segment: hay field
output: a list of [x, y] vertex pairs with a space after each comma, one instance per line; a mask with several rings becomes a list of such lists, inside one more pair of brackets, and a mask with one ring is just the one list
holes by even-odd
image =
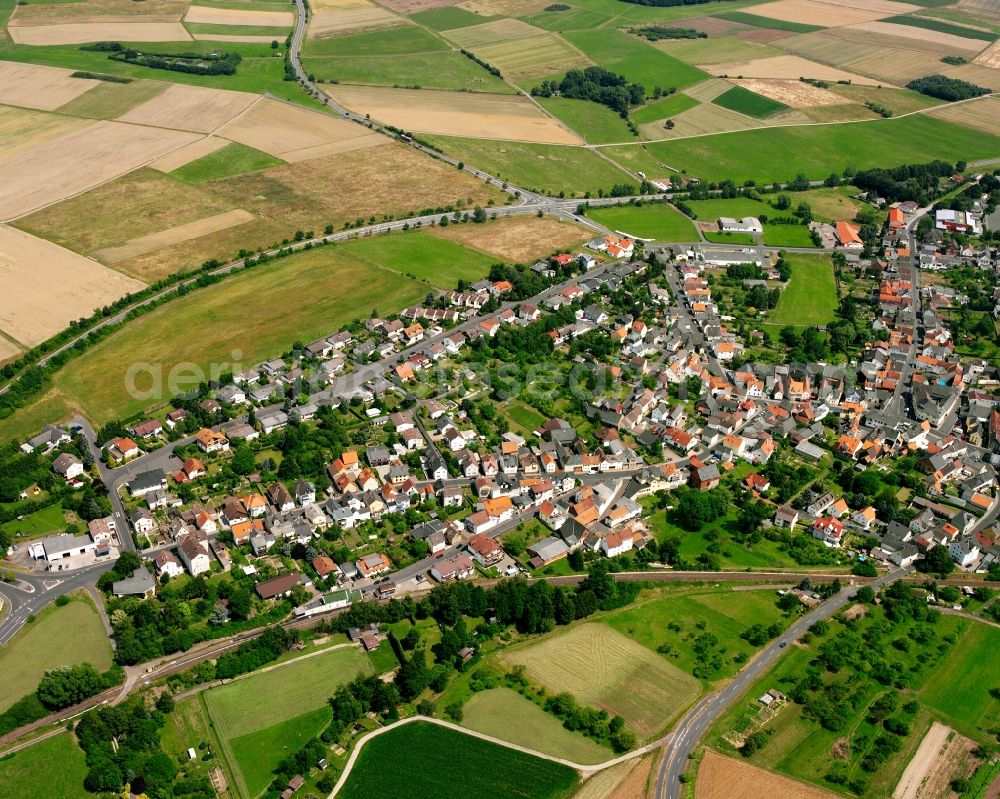
[[580, 138], [545, 114], [530, 100], [522, 96], [489, 95], [446, 91], [414, 90], [336, 85], [329, 90], [343, 105], [361, 114], [370, 113], [372, 118], [403, 129], [427, 133], [489, 139], [499, 139], [552, 144], [580, 144]]
[[280, 41], [281, 37], [270, 35], [238, 35], [205, 33], [192, 33], [193, 39], [197, 41], [229, 42], [232, 43], [255, 43], [266, 44], [276, 40]]
[[199, 133], [211, 133], [246, 110], [259, 99], [257, 95], [188, 85], [173, 84], [162, 93], [119, 117], [117, 121]]
[[141, 42], [177, 42], [192, 41], [192, 37], [180, 23], [168, 22], [145, 22], [139, 23], [117, 22], [102, 22], [98, 23], [72, 23], [52, 25], [40, 25], [28, 27], [8, 27], [8, 33], [16, 44], [39, 46], [77, 44], [102, 41]]
[[758, 799], [763, 796], [782, 797], [793, 797], [797, 799], [833, 799], [837, 795], [818, 788], [751, 765], [740, 760], [723, 756], [707, 748], [698, 771], [694, 793], [695, 799]]
[[350, 33], [357, 33], [412, 23], [408, 20], [366, 0], [355, 4], [354, 0], [350, 0], [351, 5], [327, 1], [312, 5], [313, 11], [309, 21], [307, 34], [308, 38], [320, 38]]
[[701, 66], [704, 71], [717, 76], [727, 75], [731, 77], [780, 79], [789, 80], [797, 80], [802, 77], [833, 82], [840, 80], [849, 80], [855, 83], [872, 84], [873, 80], [851, 72], [817, 63], [795, 55], [784, 55], [748, 61], [727, 62]]
[[731, 81], [736, 85], [794, 108], [810, 108], [819, 106], [844, 105], [844, 98], [830, 91], [799, 81], [767, 79], [745, 79]]
[[70, 77], [72, 70], [21, 63], [0, 61], [0, 104], [18, 106], [31, 109], [51, 111], [67, 103], [100, 84], [100, 81]]
[[947, 65], [941, 64], [938, 55], [920, 50], [892, 48], [868, 41], [858, 41], [824, 33], [814, 33], [789, 38], [779, 43], [781, 48], [819, 62], [871, 77], [859, 79], [855, 73], [853, 84], [882, 82], [901, 86], [913, 78], [940, 71]]
[[184, 17], [184, 22], [240, 26], [285, 27], [291, 28], [294, 24], [294, 14], [290, 11], [286, 12], [233, 9], [198, 6], [191, 6]]
[[713, 78], [697, 84], [684, 90], [683, 94], [702, 102], [709, 102], [729, 90], [730, 84], [725, 79]]
[[0, 186], [0, 220], [10, 220], [79, 193], [150, 162], [193, 141], [195, 134], [104, 121], [100, 121], [86, 127], [43, 142], [30, 149], [0, 160], [0, 173], [5, 177]]
[[543, 639], [526, 647], [502, 653], [499, 658], [507, 664], [524, 664], [529, 677], [550, 691], [571, 693], [583, 704], [605, 709], [612, 715], [621, 715], [641, 740], [647, 738], [665, 727], [696, 699], [701, 690], [698, 681], [655, 653], [609, 627], [598, 623], [586, 623]]
[[940, 72], [948, 76], [968, 81], [989, 88], [994, 91], [1000, 91], [1000, 69], [994, 69], [976, 64], [970, 64], [955, 66], [941, 64]]
[[0, 329], [19, 342], [31, 346], [39, 343], [65, 328], [70, 321], [88, 316], [96, 309], [124, 295], [141, 289], [144, 284], [61, 247], [16, 229], [0, 225], [0, 281], [5, 287], [0, 300]]
[[644, 138], [652, 140], [683, 138], [723, 132], [739, 131], [768, 126], [774, 123], [773, 119], [766, 122], [717, 105], [705, 103], [671, 117], [674, 127], [668, 131], [660, 121], [639, 126]]
[[959, 104], [944, 105], [926, 112], [931, 116], [989, 133], [995, 133], [1000, 127], [1000, 101], [993, 97], [984, 97], [976, 100]]
[[253, 214], [241, 209], [225, 212], [144, 236], [132, 239], [119, 246], [97, 251], [92, 256], [108, 264], [114, 264], [176, 244], [189, 241], [254, 220]]
[[219, 130], [216, 135], [244, 144], [289, 162], [295, 162], [337, 153], [378, 146], [390, 140], [359, 125], [319, 112], [308, 110], [269, 99], [264, 99], [254, 105], [250, 110]]
[[[47, 141], [61, 137], [89, 125], [87, 121], [66, 116], [44, 113], [0, 105], [0, 165], [6, 159], [30, 150]], [[0, 197], [4, 193], [0, 184]]]
[[544, 35], [547, 31], [516, 19], [501, 19], [487, 23], [443, 31], [442, 35], [451, 40], [461, 47], [468, 49], [474, 49], [483, 45], [533, 36]]
[[995, 69], [1000, 68], [1000, 40], [998, 40], [984, 50], [973, 60], [973, 64]]
[[584, 228], [548, 217], [515, 217], [493, 221], [480, 225], [453, 225], [429, 228], [427, 232], [437, 237], [460, 243], [509, 263], [527, 263], [562, 249], [571, 248], [592, 238], [592, 233]]
[[[985, 47], [982, 41], [968, 38], [954, 34], [917, 27], [887, 22], [874, 21], [851, 26], [855, 29], [873, 33], [880, 37], [897, 37], [909, 41], [911, 45], [918, 48], [925, 44], [935, 45], [946, 50], [956, 51], [960, 54], [968, 54], [977, 53]], [[937, 53], [937, 47], [933, 49]]]
[[505, 76], [512, 79], [540, 77], [575, 68], [582, 68], [592, 65], [593, 61], [556, 33], [548, 33], [541, 35], [476, 47], [475, 55], [498, 67]]
[[152, 162], [149, 166], [162, 172], [168, 173], [210, 154], [227, 145], [227, 141], [223, 139], [209, 136], [195, 141], [170, 153], [163, 157]]
[[[821, 34], [851, 42], [869, 43], [885, 48], [900, 50], [917, 50], [938, 55], [960, 55], [969, 59], [987, 43], [967, 38], [951, 36], [965, 43], [956, 47], [950, 44], [944, 39], [949, 35], [931, 31], [936, 36], [924, 38], [921, 34], [909, 35], [910, 31], [918, 32], [925, 29], [882, 22], [875, 22], [854, 26], [832, 29]], [[907, 28], [906, 35], [898, 32], [902, 28]]]
[[[769, 45], [746, 41], [736, 38], [672, 40], [663, 40], [653, 43], [656, 47], [669, 55], [689, 64], [703, 64], [749, 60], [781, 55], [781, 51]], [[691, 21], [685, 21], [686, 26]]]
[[19, 347], [9, 341], [0, 334], [0, 365], [4, 364], [16, 358], [22, 351]]
[[81, 0], [74, 2], [56, 2], [29, 3], [17, 6], [10, 22], [11, 27], [57, 24], [99, 22], [179, 22], [191, 0], [158, 0], [154, 3], [138, 2], [131, 0]]
[[742, 12], [782, 21], [826, 27], [843, 26], [876, 20], [889, 16], [903, 14], [913, 11], [920, 10], [918, 6], [884, 0], [859, 0], [855, 2], [837, 2], [833, 0], [826, 2], [819, 2], [815, 0], [779, 0], [775, 2], [744, 8]]

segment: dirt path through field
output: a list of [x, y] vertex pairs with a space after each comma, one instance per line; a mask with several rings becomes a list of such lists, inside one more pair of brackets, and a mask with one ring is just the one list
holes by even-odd
[[952, 730], [948, 727], [935, 721], [922, 740], [918, 749], [904, 771], [892, 795], [892, 799], [916, 799], [920, 795], [926, 779], [930, 774], [937, 761], [943, 756], [943, 751], [948, 743], [948, 737]]

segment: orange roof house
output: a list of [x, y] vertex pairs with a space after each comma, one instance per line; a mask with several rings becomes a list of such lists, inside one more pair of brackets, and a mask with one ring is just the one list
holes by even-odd
[[900, 207], [889, 208], [888, 220], [890, 228], [893, 229], [899, 229], [905, 226], [905, 216]]
[[863, 242], [859, 236], [860, 228], [845, 221], [841, 221], [837, 223], [835, 231], [837, 239], [842, 247], [853, 248], [859, 248], [863, 247]]

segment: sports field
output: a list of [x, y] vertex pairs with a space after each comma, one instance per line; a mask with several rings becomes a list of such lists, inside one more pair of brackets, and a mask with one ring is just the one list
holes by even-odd
[[[428, 285], [384, 271], [353, 258], [339, 249], [328, 247], [310, 251], [259, 267], [226, 281], [223, 287], [212, 286], [192, 292], [162, 307], [114, 333], [66, 365], [54, 378], [57, 387], [79, 402], [95, 422], [131, 414], [169, 398], [192, 383], [189, 367], [195, 367], [195, 384], [215, 366], [256, 363], [287, 350], [295, 340], [309, 340], [335, 331], [353, 319], [366, 317], [373, 308], [394, 312], [424, 299]], [[142, 373], [130, 388], [125, 379], [134, 363]], [[247, 308], [254, 308], [252, 323], [248, 321]]]
[[62, 607], [51, 605], [39, 615], [35, 622], [22, 628], [0, 651], [0, 673], [5, 675], [0, 688], [0, 711], [5, 710], [21, 698], [35, 690], [44, 672], [55, 668], [89, 662], [100, 671], [108, 669], [112, 661], [111, 647], [97, 612], [90, 599], [74, 597], [70, 603]]
[[577, 774], [570, 768], [509, 749], [433, 724], [416, 722], [408, 724], [373, 738], [366, 743], [339, 795], [342, 799], [369, 799], [374, 796], [392, 796], [398, 799], [423, 799], [432, 795], [437, 799], [462, 799], [473, 796], [512, 799], [561, 799], [570, 795], [578, 782]]
[[571, 693], [583, 704], [605, 709], [612, 715], [621, 715], [639, 739], [646, 739], [665, 728], [697, 698], [700, 688], [698, 681], [659, 655], [604, 624], [588, 623], [573, 627], [568, 631], [542, 639], [525, 647], [506, 651], [499, 657], [504, 663], [525, 665], [528, 677], [550, 691]]
[[475, 693], [463, 707], [463, 726], [499, 739], [582, 764], [602, 763], [615, 755], [612, 751], [580, 733], [571, 732], [564, 727], [558, 718], [510, 688], [501, 687]]
[[54, 796], [63, 799], [88, 799], [95, 796], [84, 789], [84, 780], [88, 771], [83, 752], [69, 733], [62, 733], [32, 745], [12, 755], [0, 759], [0, 795], [22, 799], [49, 799]]
[[613, 230], [642, 239], [653, 239], [659, 242], [691, 242], [697, 240], [697, 234], [690, 220], [671, 206], [663, 203], [648, 203], [641, 206], [627, 205], [601, 208], [595, 207], [587, 211], [588, 217]]
[[[843, 124], [782, 127], [723, 134], [716, 136], [647, 144], [647, 149], [656, 157], [678, 169], [684, 169], [704, 180], [732, 180], [739, 183], [749, 179], [765, 182], [790, 179], [800, 172], [812, 178], [821, 178], [850, 166], [858, 170], [879, 166], [888, 167], [904, 163], [919, 163], [935, 159], [966, 160], [1000, 157], [1000, 137], [919, 115], [904, 118]], [[898, 140], [906, 140], [909, 144], [904, 150], [895, 145]]]
[[270, 772], [282, 757], [294, 752], [305, 740], [319, 732], [322, 727], [321, 712], [328, 719], [327, 699], [336, 692], [337, 687], [372, 671], [370, 660], [356, 648], [343, 648], [301, 658], [209, 690], [204, 697], [210, 719], [234, 768], [240, 772], [248, 788], [254, 788], [253, 796], [266, 786]]
[[788, 285], [782, 292], [778, 304], [768, 317], [768, 324], [800, 326], [822, 326], [834, 319], [838, 304], [832, 259], [824, 255], [787, 254], [785, 259], [791, 267], [792, 275]]
[[509, 141], [489, 141], [481, 139], [437, 136], [426, 137], [447, 154], [465, 161], [524, 188], [558, 194], [561, 190], [570, 196], [578, 196], [588, 191], [596, 194], [599, 189], [609, 190], [614, 184], [636, 182], [629, 175], [595, 153], [584, 148], [548, 145]]

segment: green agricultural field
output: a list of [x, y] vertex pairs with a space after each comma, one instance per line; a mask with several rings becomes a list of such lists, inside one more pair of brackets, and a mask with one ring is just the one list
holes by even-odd
[[172, 175], [188, 183], [197, 183], [230, 177], [285, 164], [281, 159], [234, 141], [215, 151], [193, 161], [173, 171]]
[[654, 179], [668, 177], [672, 172], [667, 165], [651, 155], [644, 145], [628, 145], [626, 146], [612, 146], [601, 148], [601, 153], [615, 163], [634, 173], [642, 171], [649, 177]]
[[704, 39], [692, 39], [662, 40], [656, 43], [657, 47], [672, 56], [690, 64], [703, 65], [726, 62], [745, 61], [781, 55], [782, 51], [775, 47], [754, 42], [750, 42], [734, 37], [711, 37]]
[[990, 691], [996, 688], [996, 660], [1000, 645], [1000, 631], [983, 624], [971, 624], [960, 636], [939, 668], [937, 674], [926, 682], [919, 698], [940, 716], [944, 721], [964, 734], [981, 740], [989, 737], [990, 730], [1000, 725], [1000, 705]]
[[638, 109], [630, 115], [637, 124], [644, 124], [654, 122], [663, 119], [667, 119], [693, 107], [699, 104], [697, 100], [681, 93], [676, 93], [666, 98], [652, 102]]
[[[728, 588], [720, 590], [697, 590], [681, 593], [665, 592], [660, 596], [607, 616], [603, 621], [619, 632], [638, 642], [683, 671], [701, 678], [707, 688], [714, 681], [734, 675], [744, 660], [752, 655], [756, 648], [738, 637], [752, 624], [762, 624], [766, 627], [776, 622], [784, 624], [783, 614], [778, 610], [774, 591], [735, 591]], [[718, 640], [708, 649], [721, 653], [718, 670], [706, 669], [704, 660], [694, 649], [696, 639], [706, 631]], [[659, 654], [659, 648], [667, 649], [667, 654]], [[698, 673], [700, 667], [706, 673]]]
[[9, 535], [12, 543], [17, 544], [24, 540], [31, 540], [62, 532], [66, 529], [67, 524], [61, 503], [55, 503], [27, 516], [22, 520], [14, 520], [0, 525], [0, 529]]
[[434, 724], [415, 722], [372, 738], [366, 743], [340, 793], [341, 799], [369, 799], [374, 796], [391, 796], [397, 799], [424, 799], [430, 795], [438, 799], [462, 799], [473, 796], [500, 799], [561, 799], [570, 795], [577, 785], [578, 777], [572, 769], [500, 746]]
[[167, 83], [156, 81], [137, 80], [127, 84], [102, 82], [59, 108], [58, 113], [94, 119], [113, 119], [158, 95], [168, 87]]
[[792, 273], [788, 286], [782, 291], [778, 304], [768, 318], [768, 325], [821, 326], [833, 320], [839, 304], [833, 270], [832, 260], [829, 256], [816, 255], [787, 254], [786, 259], [790, 266]]
[[813, 242], [807, 225], [786, 225], [769, 224], [764, 226], [764, 243], [769, 246], [807, 248], [815, 246]]
[[234, 759], [234, 767], [238, 767], [250, 796], [258, 796], [274, 778], [273, 771], [282, 759], [293, 754], [324, 729], [333, 717], [328, 705], [316, 710], [230, 740], [228, 744]]
[[510, 688], [501, 687], [475, 693], [464, 706], [462, 724], [469, 729], [580, 764], [592, 764], [604, 762], [614, 756], [612, 750], [581, 734], [567, 730], [556, 716], [548, 713], [533, 702]]
[[546, 98], [534, 98], [545, 110], [564, 123], [578, 134], [587, 142], [593, 144], [630, 141], [635, 138], [624, 120], [616, 113], [606, 106], [590, 101], [558, 97]]
[[599, 189], [607, 191], [619, 183], [635, 183], [634, 179], [594, 152], [578, 147], [425, 135], [423, 137], [448, 154], [525, 188], [556, 194], [562, 191], [571, 196], [578, 196], [588, 191], [596, 194]]
[[[370, 660], [356, 648], [342, 648], [292, 660], [271, 670], [253, 674], [207, 691], [204, 698], [210, 720], [221, 741], [224, 752], [246, 788], [255, 788], [251, 795], [256, 795], [268, 783], [267, 776], [282, 757], [300, 747], [303, 742], [320, 731], [330, 712], [326, 703], [340, 685], [348, 683], [357, 676], [374, 672]], [[282, 741], [296, 741], [295, 748], [285, 751]]]
[[0, 795], [20, 799], [91, 799], [94, 795], [84, 790], [83, 783], [88, 771], [83, 751], [79, 748], [71, 734], [63, 733], [34, 744], [14, 754], [0, 758]]
[[[295, 340], [307, 341], [336, 330], [353, 319], [366, 318], [372, 309], [395, 311], [424, 299], [428, 285], [387, 272], [355, 259], [338, 247], [322, 247], [255, 268], [242, 275], [229, 278], [223, 287], [212, 286], [188, 293], [115, 332], [70, 362], [53, 378], [58, 388], [81, 405], [94, 422], [129, 416], [190, 386], [191, 376], [170, 380], [169, 375], [178, 364], [196, 364], [207, 371], [214, 364], [227, 364], [226, 372], [238, 364], [256, 363], [287, 350]], [[134, 385], [138, 392], [129, 392], [125, 379], [132, 363], [160, 364], [151, 376], [140, 377]], [[304, 302], [303, 286], [309, 286], [309, 300]], [[248, 320], [247, 308], [254, 308], [252, 323]], [[157, 387], [156, 376], [164, 379]]]
[[523, 21], [544, 29], [557, 32], [576, 30], [590, 30], [598, 27], [610, 19], [609, 15], [596, 10], [591, 10], [583, 8], [572, 7], [566, 10], [558, 11], [545, 11], [521, 17]]
[[394, 55], [450, 50], [446, 42], [421, 28], [414, 26], [404, 26], [362, 34], [308, 40], [302, 53], [307, 56], [360, 56]]
[[292, 31], [292, 27], [272, 26], [232, 25], [209, 23], [199, 23], [185, 22], [184, 27], [191, 33], [210, 37], [214, 35], [219, 36], [240, 35], [247, 36], [269, 36], [281, 44]]
[[880, 21], [887, 23], [892, 23], [910, 26], [960, 37], [989, 42], [997, 41], [997, 35], [991, 32], [949, 23], [938, 19], [912, 15], [900, 15], [886, 18]]
[[424, 52], [404, 55], [358, 56], [312, 56], [303, 58], [304, 67], [320, 81], [367, 85], [402, 86], [418, 86], [424, 88], [465, 90], [498, 93], [514, 93], [512, 88], [460, 53], [448, 51]]
[[806, 33], [823, 30], [823, 26], [818, 26], [776, 19], [739, 11], [731, 11], [725, 13], [717, 14], [721, 18], [734, 22], [762, 28], [789, 31], [797, 33]]
[[6, 710], [18, 700], [35, 690], [44, 672], [61, 667], [88, 662], [101, 672], [108, 669], [112, 662], [112, 652], [108, 638], [96, 609], [90, 599], [75, 598], [62, 608], [50, 604], [33, 623], [22, 628], [0, 651], [0, 674], [4, 675], [0, 690], [0, 711]]
[[641, 239], [654, 239], [659, 242], [691, 242], [697, 240], [697, 234], [690, 220], [671, 206], [664, 203], [647, 203], [641, 206], [627, 205], [601, 208], [595, 207], [587, 210], [587, 216], [609, 228]]
[[416, 22], [436, 31], [450, 30], [482, 24], [495, 18], [485, 17], [455, 6], [446, 6], [415, 13], [409, 16]]
[[[798, 172], [820, 180], [833, 172], [840, 173], [849, 165], [857, 170], [931, 161], [936, 158], [954, 161], [1000, 157], [1000, 137], [921, 115], [914, 115], [905, 118], [825, 125], [785, 126], [647, 144], [650, 153], [671, 166], [710, 181], [732, 180], [738, 184], [750, 179], [763, 183], [793, 179]], [[900, 140], [908, 141], [906, 149], [896, 146]]]
[[436, 237], [419, 231], [400, 234], [396, 233], [353, 241], [342, 246], [342, 252], [378, 268], [389, 270], [403, 276], [430, 284], [444, 290], [454, 290], [459, 280], [474, 282], [486, 276], [497, 259], [449, 240]]
[[703, 71], [672, 57], [643, 41], [619, 31], [602, 29], [595, 31], [583, 31], [567, 32], [564, 37], [598, 64], [616, 73], [624, 75], [629, 81], [643, 84], [649, 93], [655, 87], [683, 89], [708, 77]]
[[738, 86], [734, 86], [711, 101], [717, 105], [756, 118], [765, 118], [783, 110], [787, 110], [788, 106], [771, 99], [747, 90]]
[[572, 693], [581, 704], [607, 710], [611, 716], [620, 714], [641, 741], [650, 738], [668, 726], [699, 696], [700, 686], [697, 680], [661, 656], [604, 624], [586, 623], [502, 653], [500, 660], [507, 665], [524, 664], [528, 678], [550, 691]]

